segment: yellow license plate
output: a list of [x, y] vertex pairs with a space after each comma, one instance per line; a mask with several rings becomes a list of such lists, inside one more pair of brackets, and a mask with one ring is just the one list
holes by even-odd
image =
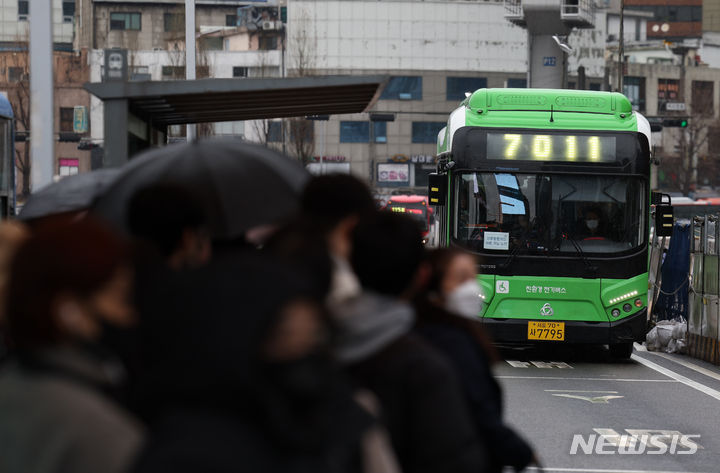
[[565, 337], [565, 324], [563, 322], [528, 321], [528, 340], [539, 340], [560, 341], [564, 341]]

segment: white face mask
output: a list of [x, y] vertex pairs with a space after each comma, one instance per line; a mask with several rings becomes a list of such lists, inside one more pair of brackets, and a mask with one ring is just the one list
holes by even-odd
[[472, 279], [467, 281], [456, 288], [446, 297], [445, 308], [449, 311], [468, 318], [477, 319], [482, 308], [482, 290], [480, 285], [476, 279]]
[[597, 229], [599, 224], [598, 220], [593, 220], [587, 220], [586, 223], [587, 227], [591, 230], [593, 230]]

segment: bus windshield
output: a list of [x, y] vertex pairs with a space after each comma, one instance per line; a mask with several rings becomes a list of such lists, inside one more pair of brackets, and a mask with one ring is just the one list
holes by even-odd
[[428, 208], [420, 203], [412, 203], [392, 202], [392, 201], [387, 204], [387, 210], [394, 212], [404, 213], [414, 218], [421, 226], [422, 231], [424, 232], [428, 230], [428, 215], [427, 217]]
[[454, 199], [453, 237], [458, 244], [476, 252], [496, 253], [525, 251], [529, 253], [566, 253], [616, 254], [631, 250], [645, 244], [645, 229], [647, 225], [646, 183], [642, 178], [595, 175], [512, 174], [500, 173], [462, 173], [457, 176]]

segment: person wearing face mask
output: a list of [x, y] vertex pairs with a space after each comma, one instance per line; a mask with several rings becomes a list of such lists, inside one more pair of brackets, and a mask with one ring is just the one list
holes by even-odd
[[599, 208], [591, 207], [584, 212], [584, 223], [580, 233], [583, 235], [583, 240], [605, 240], [604, 230], [601, 217], [602, 214]]
[[[166, 310], [173, 316], [172, 328], [155, 318], [144, 328], [147, 337], [165, 342], [153, 344], [145, 354], [145, 362], [149, 367], [144, 394], [145, 407], [149, 412], [150, 436], [132, 471], [136, 473], [174, 472], [351, 473], [393, 473], [391, 469], [368, 470], [363, 460], [363, 436], [374, 426], [375, 420], [354, 401], [351, 387], [328, 352], [331, 334], [321, 301], [324, 296], [321, 280], [329, 281], [329, 276], [315, 278], [276, 256], [289, 254], [286, 246], [276, 242], [270, 254], [269, 249], [237, 259], [227, 258], [181, 274], [159, 295], [168, 301]], [[312, 263], [305, 258], [308, 267], [317, 270], [331, 263]]]
[[415, 329], [421, 336], [450, 359], [459, 376], [477, 430], [486, 446], [490, 458], [491, 472], [501, 472], [504, 466], [511, 466], [517, 471], [521, 471], [532, 463], [538, 463], [533, 451], [526, 441], [504, 423], [502, 419], [502, 392], [491, 371], [491, 364], [499, 360], [499, 355], [479, 322], [480, 313], [483, 307], [483, 291], [477, 279], [477, 267], [475, 257], [455, 248], [443, 248], [428, 252], [423, 268], [424, 288], [414, 302], [417, 318]]
[[103, 472], [118, 473], [126, 471], [143, 440], [144, 430], [140, 423], [119, 405], [117, 398], [123, 389], [123, 367], [106, 341], [110, 332], [119, 333], [135, 324], [135, 313], [129, 302], [132, 277], [126, 245], [100, 224], [88, 218], [79, 221], [55, 220], [50, 224], [38, 227], [18, 249], [11, 263], [6, 305], [6, 326], [10, 352], [0, 371], [0, 470], [4, 473], [88, 473]]

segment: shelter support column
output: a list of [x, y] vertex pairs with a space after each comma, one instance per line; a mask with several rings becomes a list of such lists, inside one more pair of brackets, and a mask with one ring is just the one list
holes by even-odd
[[127, 162], [129, 158], [128, 139], [128, 125], [129, 121], [128, 104], [127, 99], [110, 99], [104, 101], [104, 148], [103, 167], [117, 167], [121, 166]]

